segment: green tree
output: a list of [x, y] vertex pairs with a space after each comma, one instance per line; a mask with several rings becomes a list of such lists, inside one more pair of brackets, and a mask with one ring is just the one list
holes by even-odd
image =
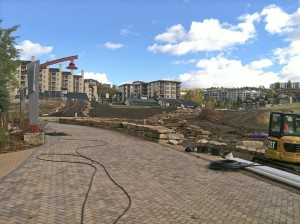
[[193, 98], [193, 94], [192, 91], [187, 91], [187, 92], [184, 97], [184, 99], [192, 100], [191, 99]]
[[111, 95], [110, 96], [117, 93], [119, 91], [115, 88], [112, 88], [109, 86], [105, 84], [100, 83], [100, 84], [97, 85], [97, 89], [98, 93], [105, 96], [107, 94]]
[[201, 93], [197, 91], [192, 98], [192, 101], [197, 102], [195, 103], [202, 104], [203, 102], [203, 97]]
[[289, 80], [287, 84], [287, 89], [291, 89], [292, 87], [291, 81]]
[[217, 100], [215, 104], [215, 107], [218, 108], [222, 108], [222, 102], [219, 100]]
[[209, 97], [205, 102], [205, 107], [210, 108], [214, 108], [215, 107], [216, 99], [213, 97]]
[[239, 97], [238, 96], [236, 103], [237, 108], [243, 107], [242, 106], [243, 102], [241, 98]]
[[279, 94], [275, 91], [277, 90], [272, 89], [268, 89], [264, 91], [266, 92], [265, 93], [266, 97], [271, 98], [269, 97], [274, 97]]
[[224, 104], [224, 108], [229, 109], [231, 109], [233, 105], [232, 101], [227, 99], [228, 100], [225, 100]]
[[15, 47], [16, 44], [15, 41], [18, 37], [16, 36], [12, 36], [12, 33], [16, 31], [19, 26], [15, 26], [8, 28], [2, 28], [2, 19], [0, 19], [0, 76], [0, 114], [8, 111], [10, 104], [10, 92], [17, 87], [17, 81], [15, 75], [20, 62], [16, 60], [19, 55], [19, 51]]
[[6, 87], [6, 83], [3, 83], [3, 82], [0, 77], [0, 114], [1, 116], [2, 112], [7, 112], [9, 110], [10, 102], [10, 97], [8, 88]]

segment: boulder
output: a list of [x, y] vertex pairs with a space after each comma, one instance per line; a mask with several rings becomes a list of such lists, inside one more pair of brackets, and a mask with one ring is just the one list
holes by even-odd
[[238, 145], [252, 148], [259, 148], [263, 147], [264, 143], [260, 141], [242, 141], [238, 143]]

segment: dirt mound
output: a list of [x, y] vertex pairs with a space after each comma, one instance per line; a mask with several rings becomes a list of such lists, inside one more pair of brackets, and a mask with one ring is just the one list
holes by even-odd
[[136, 119], [140, 120], [141, 119], [148, 119], [149, 117], [153, 117], [154, 115], [168, 113], [172, 111], [174, 111], [177, 109], [174, 107], [162, 107], [158, 106], [158, 107], [143, 108], [143, 107], [139, 108], [123, 107], [119, 108], [115, 108], [111, 106], [94, 102], [92, 102], [91, 105], [92, 107], [89, 113], [90, 118], [91, 117], [95, 117], [112, 118]]
[[217, 121], [223, 118], [223, 115], [219, 112], [215, 110], [207, 108], [204, 108], [200, 114], [199, 116], [200, 120], [211, 121]]
[[87, 106], [87, 103], [83, 101], [66, 101], [65, 106], [61, 108], [56, 112], [49, 115], [51, 117], [74, 117], [76, 113], [77, 115], [77, 117], [84, 117], [83, 112]]

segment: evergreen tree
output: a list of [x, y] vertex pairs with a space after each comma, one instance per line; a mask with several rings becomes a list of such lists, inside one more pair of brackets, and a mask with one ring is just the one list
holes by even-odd
[[184, 99], [191, 100], [193, 98], [193, 94], [192, 91], [187, 91], [187, 92], [184, 97]]
[[243, 102], [241, 98], [239, 97], [238, 96], [236, 103], [237, 108], [243, 107], [242, 106]]
[[1, 23], [2, 25], [2, 19], [0, 19], [0, 76], [0, 114], [8, 111], [10, 104], [10, 92], [17, 87], [17, 81], [15, 75], [17, 71], [17, 68], [20, 62], [16, 60], [19, 55], [19, 51], [15, 47], [16, 44], [15, 41], [18, 37], [10, 35], [18, 29], [18, 26], [14, 26], [9, 28], [2, 28]]

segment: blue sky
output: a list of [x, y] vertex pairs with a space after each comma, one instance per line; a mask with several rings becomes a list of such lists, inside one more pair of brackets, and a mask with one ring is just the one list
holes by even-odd
[[[19, 24], [20, 28], [14, 34], [18, 36], [17, 43], [17, 48], [22, 50], [21, 59], [30, 59], [33, 54], [42, 64], [46, 61], [74, 55], [80, 56], [75, 62], [78, 69], [75, 73], [85, 70], [85, 78], [94, 78], [101, 82], [119, 85], [134, 81], [143, 81], [147, 82], [162, 79], [174, 80], [182, 82], [182, 87], [206, 88], [213, 87], [237, 87], [250, 86], [257, 87], [263, 84], [267, 89], [270, 83], [290, 81], [300, 81], [299, 65], [300, 61], [300, 2], [296, 0], [283, 0], [279, 1], [259, 0], [151, 0], [144, 1], [140, 0], [42, 0], [0, 0], [0, 16], [3, 20], [2, 27], [8, 27]], [[62, 63], [65, 68], [69, 63]]]

